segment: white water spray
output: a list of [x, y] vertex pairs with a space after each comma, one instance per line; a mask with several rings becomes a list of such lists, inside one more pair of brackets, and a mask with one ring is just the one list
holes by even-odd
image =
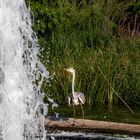
[[44, 117], [45, 113], [43, 99], [41, 94], [40, 89], [43, 79], [43, 77], [48, 78], [48, 74], [43, 65], [39, 61], [37, 56], [39, 52], [38, 48], [37, 39], [31, 28], [32, 23], [31, 22], [30, 13], [25, 4], [24, 0], [0, 0], [0, 140], [45, 140], [44, 121]]

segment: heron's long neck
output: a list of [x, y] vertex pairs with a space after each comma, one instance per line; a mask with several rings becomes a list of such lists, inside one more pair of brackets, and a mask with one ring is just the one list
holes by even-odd
[[72, 93], [74, 98], [75, 96], [74, 91], [75, 93], [74, 89], [75, 79], [75, 73], [73, 73], [72, 86]]

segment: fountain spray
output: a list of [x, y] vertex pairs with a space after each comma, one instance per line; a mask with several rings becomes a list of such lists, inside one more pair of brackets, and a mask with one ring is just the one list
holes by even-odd
[[49, 79], [49, 74], [43, 65], [39, 60], [38, 56], [39, 52], [39, 47], [37, 38], [31, 27], [32, 25], [32, 21], [30, 16], [30, 12], [27, 8], [25, 4], [24, 0], [0, 0], [0, 140], [45, 140], [44, 117], [46, 110], [42, 95], [40, 89], [44, 78]]

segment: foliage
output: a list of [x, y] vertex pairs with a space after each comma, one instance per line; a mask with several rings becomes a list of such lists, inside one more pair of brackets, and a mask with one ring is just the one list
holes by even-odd
[[114, 89], [130, 106], [133, 105], [140, 106], [139, 102], [140, 98], [140, 77], [139, 79], [140, 72], [139, 68], [140, 60], [140, 50], [139, 27], [140, 5], [139, 1], [113, 0], [77, 0], [79, 1], [71, 0], [26, 0], [27, 4], [30, 5], [34, 21], [33, 28], [37, 33], [39, 38], [39, 42], [41, 47], [41, 53], [40, 57], [42, 61], [49, 70], [54, 79], [50, 81], [52, 86], [48, 87], [44, 84], [43, 89], [45, 93], [52, 96], [61, 104], [66, 104], [68, 92], [71, 92], [71, 76], [64, 71], [64, 68], [69, 67], [74, 67], [76, 70], [76, 89], [85, 93], [87, 101], [87, 105], [92, 106], [96, 105], [101, 106], [111, 109], [114, 104], [121, 105], [122, 103], [120, 99], [114, 94], [114, 92], [105, 79], [97, 67], [100, 67], [110, 84]]

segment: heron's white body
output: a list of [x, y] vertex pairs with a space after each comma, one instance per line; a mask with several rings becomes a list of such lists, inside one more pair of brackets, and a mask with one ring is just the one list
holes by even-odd
[[73, 104], [77, 106], [78, 105], [79, 105], [78, 97], [76, 100], [74, 97], [73, 102]]
[[[83, 117], [83, 126], [84, 124], [84, 110], [82, 105], [85, 103], [85, 95], [83, 93], [79, 92], [75, 92], [74, 89], [75, 75], [75, 70], [72, 68], [68, 68], [70, 69], [64, 69], [67, 71], [72, 73], [73, 74], [72, 85], [72, 95], [71, 93], [68, 97], [68, 103], [70, 107], [71, 103], [72, 103], [73, 106], [77, 105], [75, 106], [80, 105], [81, 106]], [[75, 108], [74, 111], [74, 117], [73, 118], [75, 118]], [[74, 124], [74, 119], [73, 120], [73, 126]]]
[[85, 102], [85, 97], [83, 93], [79, 92], [75, 92], [74, 88], [75, 80], [75, 70], [72, 68], [68, 68], [70, 69], [66, 69], [67, 71], [72, 73], [73, 74], [72, 85], [72, 96], [69, 96], [69, 105], [70, 105], [72, 101], [73, 105], [77, 105], [76, 106], [80, 104], [84, 104]]

